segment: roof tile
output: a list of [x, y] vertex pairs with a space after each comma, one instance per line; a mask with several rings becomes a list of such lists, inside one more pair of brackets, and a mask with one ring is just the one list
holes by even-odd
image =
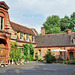
[[36, 35], [35, 34], [31, 28], [28, 28], [24, 26], [17, 24], [13, 22], [11, 22], [11, 25], [13, 29], [14, 30], [18, 32], [21, 32], [32, 35]]
[[37, 43], [37, 47], [51, 46], [62, 46], [66, 45], [64, 46], [69, 45], [74, 45], [74, 43], [72, 41], [73, 38], [75, 38], [75, 32], [74, 32], [72, 33], [71, 34], [71, 35], [66, 34], [68, 33], [61, 33], [63, 34], [58, 33], [60, 34], [56, 34], [48, 35], [50, 34], [46, 35], [48, 34], [44, 35], [40, 35], [35, 37], [36, 43]]

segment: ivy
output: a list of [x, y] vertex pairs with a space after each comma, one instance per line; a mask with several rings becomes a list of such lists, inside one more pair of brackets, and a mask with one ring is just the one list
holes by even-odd
[[11, 48], [10, 55], [10, 59], [14, 59], [14, 61], [19, 61], [17, 60], [21, 58], [21, 50], [22, 49], [18, 48], [18, 46], [17, 42], [11, 42]]
[[29, 45], [27, 44], [22, 45], [24, 46], [24, 54], [27, 58], [28, 55]]
[[25, 60], [29, 60], [30, 61], [34, 59], [34, 49], [32, 44], [27, 45], [29, 44], [25, 44], [23, 45], [24, 49], [24, 52]]
[[34, 58], [34, 49], [32, 44], [29, 45], [30, 51], [30, 55], [32, 61]]

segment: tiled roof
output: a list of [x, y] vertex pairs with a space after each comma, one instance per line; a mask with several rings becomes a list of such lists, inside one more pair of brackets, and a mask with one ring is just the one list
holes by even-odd
[[17, 24], [13, 22], [11, 22], [11, 25], [13, 29], [14, 30], [18, 32], [21, 32], [32, 35], [36, 35], [35, 34], [31, 28], [28, 28], [24, 26]]
[[72, 32], [71, 35], [67, 34], [68, 33], [63, 33], [59, 34], [61, 33], [57, 34], [50, 34], [46, 35], [48, 34], [44, 35], [40, 35], [35, 37], [36, 43], [37, 43], [37, 47], [42, 47], [46, 46], [44, 47], [49, 46], [63, 46], [70, 45], [74, 45], [73, 40], [71, 39], [75, 38], [75, 32]]

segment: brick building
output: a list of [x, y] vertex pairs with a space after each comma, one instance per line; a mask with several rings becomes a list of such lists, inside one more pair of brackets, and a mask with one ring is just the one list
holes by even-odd
[[63, 33], [51, 34], [45, 34], [45, 28], [41, 28], [41, 35], [37, 35], [35, 38], [37, 44], [35, 48], [35, 54], [37, 51], [39, 58], [43, 58], [43, 57], [47, 52], [48, 50], [52, 52], [50, 53], [55, 56], [57, 58], [61, 57], [63, 59], [68, 59], [66, 58], [71, 59], [74, 55], [75, 57], [75, 32], [71, 32], [71, 30], [67, 30], [69, 31], [67, 33]]
[[9, 16], [8, 10], [9, 8], [7, 4], [3, 1], [1, 2], [0, 3], [0, 64], [1, 62], [4, 63], [8, 63], [9, 53], [11, 48], [10, 44], [11, 42], [15, 42], [15, 40], [18, 44], [20, 48], [23, 48], [23, 44], [26, 43], [30, 44], [31, 42], [35, 48], [35, 46], [36, 44], [34, 36], [37, 35], [37, 31], [33, 28], [28, 28], [24, 26], [14, 23], [10, 21]]
[[34, 48], [35, 48], [35, 54], [37, 51], [39, 58], [43, 58], [43, 57], [48, 50], [51, 51], [52, 55], [56, 56], [58, 58], [60, 56], [64, 59], [68, 57], [69, 59], [73, 56], [75, 56], [75, 34], [73, 31], [72, 34], [70, 29], [68, 32], [68, 33], [50, 34], [45, 34], [45, 29], [43, 28], [41, 28], [41, 34], [43, 35], [37, 35], [37, 31], [33, 28], [28, 28], [24, 26], [14, 23], [10, 21], [9, 16], [8, 10], [9, 8], [7, 4], [3, 1], [1, 2], [0, 3], [0, 64], [1, 62], [6, 63], [8, 63], [9, 54], [11, 49], [11, 42], [15, 42], [16, 41], [21, 49], [23, 49], [23, 45], [24, 43], [28, 43], [28, 44], [32, 43]]

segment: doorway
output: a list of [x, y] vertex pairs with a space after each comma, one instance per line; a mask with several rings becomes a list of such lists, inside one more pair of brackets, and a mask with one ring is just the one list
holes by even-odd
[[73, 57], [73, 52], [70, 52], [69, 55], [70, 55], [70, 59], [74, 58]]

